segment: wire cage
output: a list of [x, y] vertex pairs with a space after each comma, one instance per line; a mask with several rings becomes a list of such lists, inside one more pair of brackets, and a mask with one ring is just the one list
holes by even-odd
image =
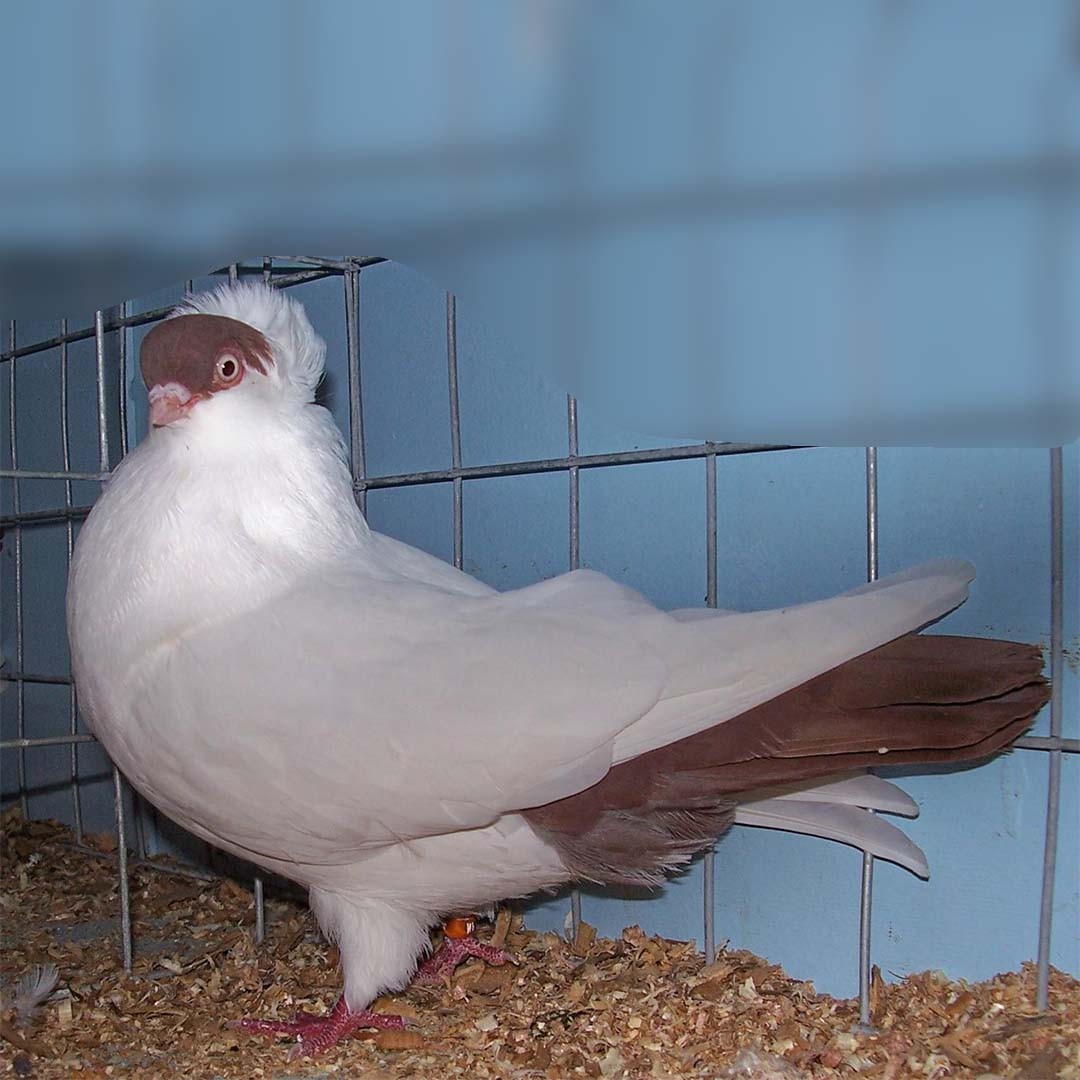
[[[96, 312], [89, 325], [24, 328], [9, 322], [0, 362], [5, 366], [6, 458], [2, 469], [5, 570], [4, 622], [13, 646], [2, 667], [3, 749], [6, 761], [4, 797], [32, 812], [36, 793], [32, 754], [65, 754], [62, 777], [52, 787], [66, 789], [67, 813], [80, 845], [86, 829], [84, 790], [89, 775], [102, 766], [93, 738], [81, 726], [74, 685], [66, 669], [40, 670], [34, 666], [28, 622], [27, 564], [40, 532], [62, 529], [62, 553], [49, 570], [54, 589], [62, 591], [78, 525], [139, 427], [128, 398], [137, 332], [164, 317], [171, 304], [143, 310], [129, 301], [115, 309]], [[712, 442], [581, 452], [577, 401], [566, 399], [564, 453], [467, 465], [462, 446], [462, 410], [458, 364], [459, 331], [455, 297], [447, 293], [442, 324], [445, 404], [449, 430], [449, 467], [385, 473], [371, 468], [371, 436], [365, 429], [365, 391], [361, 284], [366, 271], [385, 262], [377, 258], [268, 257], [256, 263], [235, 264], [219, 272], [218, 279], [255, 275], [281, 289], [329, 279], [339, 283], [346, 359], [346, 385], [335, 410], [346, 428], [355, 497], [366, 512], [371, 493], [430, 485], [449, 486], [450, 542], [446, 553], [457, 567], [469, 569], [465, 539], [465, 501], [470, 484], [545, 473], [565, 477], [565, 556], [552, 561], [572, 570], [582, 564], [582, 473], [696, 459], [702, 464], [700, 496], [703, 520], [701, 593], [706, 606], [718, 606], [718, 469], [727, 457], [807, 453], [794, 447]], [[1047, 779], [1040, 902], [1030, 918], [1037, 931], [1037, 1007], [1047, 1007], [1064, 758], [1080, 751], [1080, 739], [1065, 735], [1065, 487], [1062, 449], [1048, 451], [1048, 489], [1032, 496], [1044, 509], [1049, 548], [1050, 627], [1047, 648], [1053, 691], [1046, 731], [1019, 740], [1019, 753], [1045, 756]], [[122, 775], [113, 766], [110, 777], [124, 966], [133, 965], [129, 875], [133, 861], [146, 860], [152, 823], [144, 807], [128, 795]], [[860, 878], [847, 884], [859, 897], [859, 942], [851, 942], [852, 964], [858, 956], [860, 1015], [868, 1023], [874, 858], [864, 853]], [[870, 446], [860, 453], [866, 577], [878, 576], [880, 527], [878, 450]], [[62, 460], [61, 469], [28, 468], [20, 451], [25, 424], [41, 425], [45, 413], [56, 413]], [[700, 926], [689, 930], [703, 942], [707, 962], [717, 950], [714, 852], [708, 852], [701, 877]], [[32, 374], [35, 362], [46, 353], [59, 358], [59, 400], [46, 400]], [[72, 426], [93, 431], [96, 465], [81, 468], [72, 449]], [[263, 881], [256, 875], [252, 883], [256, 941], [262, 941], [265, 929]], [[582, 918], [581, 894], [571, 894], [567, 913], [576, 925]], [[65, 697], [66, 730], [55, 732], [58, 695]], [[193, 864], [186, 873], [205, 875], [207, 867]], [[41, 687], [50, 688], [48, 703], [37, 694]], [[36, 485], [32, 502], [25, 497], [30, 484]]]

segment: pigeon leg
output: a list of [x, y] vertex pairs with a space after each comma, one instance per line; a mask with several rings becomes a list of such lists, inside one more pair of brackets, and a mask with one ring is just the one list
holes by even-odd
[[229, 1026], [244, 1033], [270, 1035], [289, 1035], [297, 1038], [297, 1046], [289, 1053], [289, 1059], [294, 1060], [304, 1056], [313, 1057], [326, 1051], [355, 1031], [363, 1028], [402, 1029], [407, 1025], [405, 1019], [400, 1016], [372, 1012], [367, 1010], [350, 1011], [342, 995], [328, 1016], [319, 1016], [303, 1011], [298, 1012], [292, 1021], [248, 1019], [231, 1022]]
[[417, 969], [416, 982], [438, 982], [445, 976], [450, 974], [469, 957], [477, 957], [494, 966], [500, 966], [511, 960], [509, 954], [501, 948], [481, 943], [471, 936], [476, 923], [472, 917], [448, 919], [444, 924], [444, 939], [438, 950]]

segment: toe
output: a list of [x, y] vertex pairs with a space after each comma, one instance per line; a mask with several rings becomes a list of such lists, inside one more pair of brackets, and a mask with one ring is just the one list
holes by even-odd
[[296, 1022], [254, 1019], [241, 1019], [226, 1023], [228, 1028], [250, 1034], [272, 1035], [285, 1034], [293, 1034], [301, 1025]]
[[250, 1034], [267, 1035], [299, 1035], [314, 1026], [325, 1022], [325, 1018], [305, 1011], [298, 1011], [291, 1020], [261, 1019], [241, 1019], [227, 1022], [228, 1028]]

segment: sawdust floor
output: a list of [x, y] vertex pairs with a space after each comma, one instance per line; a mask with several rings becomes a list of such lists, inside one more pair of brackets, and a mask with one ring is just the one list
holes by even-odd
[[[137, 948], [133, 975], [123, 973], [118, 957], [116, 870], [108, 860], [75, 849], [69, 830], [52, 822], [26, 822], [10, 811], [2, 821], [3, 931], [0, 982], [5, 991], [0, 1046], [3, 1074], [40, 1078], [140, 1077], [249, 1078], [336, 1076], [385, 1080], [402, 1077], [817, 1077], [839, 1075], [874, 1077], [1080, 1077], [1080, 982], [1056, 971], [1052, 975], [1050, 1012], [1040, 1015], [1034, 1007], [1034, 973], [1031, 967], [977, 984], [950, 981], [938, 973], [921, 973], [893, 985], [874, 978], [874, 1016], [879, 1034], [855, 1034], [856, 1003], [830, 998], [747, 952], [725, 951], [707, 968], [691, 943], [663, 940], [629, 927], [619, 940], [595, 939], [587, 926], [576, 943], [528, 931], [506, 911], [493, 929], [520, 962], [518, 967], [490, 968], [471, 961], [441, 987], [413, 989], [378, 1006], [414, 1018], [411, 1030], [354, 1037], [317, 1061], [286, 1062], [288, 1044], [233, 1034], [224, 1023], [234, 1018], [289, 1016], [299, 1007], [318, 1012], [332, 1006], [338, 991], [335, 950], [322, 941], [302, 904], [269, 899], [267, 940], [256, 948], [251, 937], [252, 901], [247, 890], [227, 879], [203, 883], [144, 867], [132, 871], [132, 899]], [[10, 1010], [12, 988], [34, 966], [52, 963], [59, 969], [59, 988], [28, 1023]], [[94, 842], [106, 855], [113, 842], [102, 836]]]

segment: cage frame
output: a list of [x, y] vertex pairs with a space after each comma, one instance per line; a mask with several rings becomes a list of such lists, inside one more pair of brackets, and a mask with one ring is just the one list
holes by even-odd
[[[78, 747], [98, 740], [78, 729], [78, 702], [71, 675], [26, 672], [24, 661], [23, 529], [63, 521], [66, 529], [68, 566], [74, 546], [74, 522], [90, 513], [92, 505], [74, 505], [72, 484], [77, 481], [106, 482], [111, 472], [115, 448], [121, 459], [127, 451], [127, 330], [163, 320], [172, 306], [133, 313], [127, 300], [116, 308], [96, 310], [91, 325], [73, 330], [61, 319], [58, 335], [19, 345], [16, 320], [7, 323], [7, 347], [0, 354], [0, 364], [7, 364], [9, 404], [8, 443], [11, 468], [0, 469], [0, 480], [12, 482], [12, 513], [0, 516], [0, 528], [13, 536], [15, 584], [15, 670], [0, 669], [0, 681], [15, 685], [16, 737], [0, 740], [0, 750], [17, 752], [18, 800], [27, 812], [26, 753], [42, 747], [70, 746], [69, 776], [76, 847], [100, 858], [115, 858], [120, 911], [121, 955], [125, 971], [134, 964], [129, 880], [132, 866], [149, 865], [141, 829], [130, 838], [125, 795], [127, 784], [119, 769], [112, 764], [113, 808], [117, 842], [116, 856], [104, 855], [85, 844], [79, 777]], [[566, 404], [566, 455], [468, 466], [462, 463], [457, 361], [457, 307], [453, 292], [444, 296], [451, 467], [406, 473], [368, 475], [363, 420], [361, 325], [361, 275], [365, 268], [388, 261], [381, 257], [263, 256], [260, 267], [235, 262], [214, 273], [234, 282], [250, 274], [279, 289], [332, 277], [341, 278], [345, 310], [349, 419], [348, 448], [353, 494], [363, 512], [368, 491], [447, 482], [452, 486], [453, 565], [463, 565], [463, 488], [466, 481], [541, 473], [567, 474], [568, 569], [577, 569], [580, 562], [580, 470], [693, 459], [705, 461], [706, 607], [717, 606], [717, 526], [716, 465], [718, 457], [802, 449], [789, 445], [705, 441], [675, 446], [589, 454], [579, 453], [577, 400], [568, 394]], [[1049, 451], [1048, 525], [1050, 534], [1050, 699], [1049, 735], [1025, 735], [1014, 744], [1018, 749], [1045, 752], [1049, 760], [1036, 966], [1036, 1007], [1047, 1009], [1063, 754], [1080, 754], [1080, 739], [1063, 737], [1064, 586], [1063, 454], [1060, 446]], [[62, 470], [28, 470], [19, 468], [17, 429], [17, 365], [51, 349], [60, 349]], [[74, 342], [94, 340], [98, 471], [80, 472], [71, 469], [68, 403], [68, 347]], [[68, 734], [42, 737], [26, 737], [25, 686], [31, 684], [68, 685]], [[864, 851], [859, 886], [858, 972], [860, 1025], [870, 1027], [871, 921], [875, 856]], [[878, 448], [864, 448], [866, 579], [878, 577]], [[702, 892], [702, 930], [706, 963], [715, 959], [715, 851], [705, 852]], [[20, 483], [26, 480], [64, 480], [64, 505], [44, 510], [22, 511]], [[117, 333], [118, 369], [119, 447], [110, 439], [107, 337]], [[265, 932], [265, 882], [257, 873], [252, 880], [255, 942], [262, 942]], [[581, 893], [571, 891], [569, 913], [575, 933], [581, 921]], [[176, 866], [165, 871], [206, 880], [213, 875], [194, 866]]]

